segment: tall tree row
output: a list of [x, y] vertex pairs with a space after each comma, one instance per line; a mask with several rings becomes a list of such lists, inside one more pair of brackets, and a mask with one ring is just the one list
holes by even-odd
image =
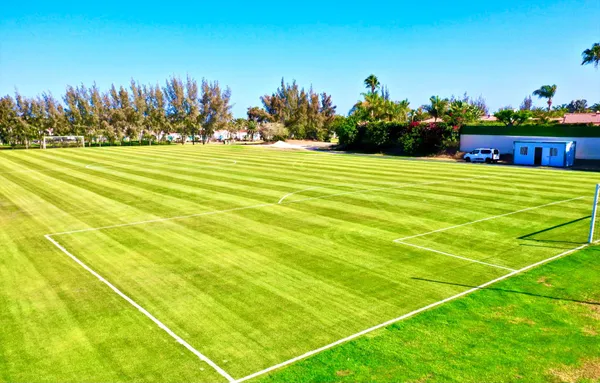
[[254, 107], [248, 108], [248, 123], [250, 127], [260, 124], [277, 123], [283, 126], [290, 137], [300, 139], [326, 139], [333, 133], [332, 126], [335, 117], [336, 107], [333, 103], [330, 95], [323, 93], [317, 93], [311, 88], [307, 91], [294, 81], [290, 85], [282, 79], [280, 85], [273, 94], [260, 97], [264, 108]]
[[144, 85], [132, 80], [128, 87], [117, 87], [113, 85], [105, 92], [101, 92], [95, 83], [90, 88], [83, 85], [67, 87], [61, 101], [48, 92], [33, 98], [26, 97], [17, 92], [13, 97], [9, 95], [0, 98], [0, 141], [14, 145], [21, 144], [28, 147], [32, 141], [41, 139], [45, 135], [72, 135], [85, 136], [86, 142], [103, 141], [114, 143], [120, 141], [163, 140], [168, 132], [178, 132], [184, 144], [186, 136], [201, 136], [204, 143], [215, 131], [224, 127], [232, 120], [230, 100], [231, 94], [229, 88], [222, 89], [218, 82], [209, 82], [203, 79], [199, 87], [195, 79], [188, 76], [184, 82], [178, 77], [170, 77], [163, 87], [156, 85]]

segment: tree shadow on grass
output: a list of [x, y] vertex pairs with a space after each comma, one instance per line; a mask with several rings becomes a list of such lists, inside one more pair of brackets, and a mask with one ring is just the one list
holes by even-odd
[[576, 244], [584, 244], [581, 242], [567, 241], [559, 240], [537, 239], [533, 238], [534, 236], [548, 232], [562, 227], [582, 221], [591, 218], [591, 214], [587, 216], [583, 217], [567, 222], [547, 228], [533, 233], [527, 234], [517, 238], [517, 239], [522, 240], [532, 241], [546, 243], [555, 243]]
[[[521, 291], [490, 287], [486, 287], [484, 288], [480, 288], [480, 290], [487, 290], [525, 295], [555, 300], [572, 302], [584, 304], [600, 306], [600, 302], [586, 301], [568, 298], [543, 295], [537, 294]], [[471, 288], [478, 288], [478, 286], [463, 284], [452, 282], [441, 281], [422, 278], [416, 277], [411, 277], [411, 279], [416, 280], [433, 283], [464, 287]]]
[[551, 243], [558, 243], [558, 244], [562, 243], [566, 245], [567, 244], [571, 245], [570, 247], [560, 246], [551, 246], [550, 243], [546, 245], [543, 244], [546, 241], [537, 241], [542, 244], [522, 243], [518, 246], [534, 247], [547, 248], [551, 249], [564, 250], [568, 250], [573, 247], [571, 246], [574, 245], [582, 245], [586, 243], [587, 242], [570, 242], [554, 241]]

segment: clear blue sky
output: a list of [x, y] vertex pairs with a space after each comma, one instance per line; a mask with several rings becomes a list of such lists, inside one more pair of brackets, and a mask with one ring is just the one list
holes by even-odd
[[[346, 114], [364, 90], [362, 80], [372, 72], [388, 87], [394, 100], [408, 98], [413, 107], [426, 103], [432, 94], [448, 97], [466, 92], [473, 96], [484, 95], [492, 111], [504, 105], [518, 106], [524, 97], [543, 84], [558, 84], [556, 104], [566, 103], [573, 99], [586, 98], [590, 104], [600, 101], [600, 70], [579, 65], [581, 52], [600, 40], [600, 1], [491, 1], [363, 2], [310, 0], [279, 3], [236, 1], [181, 3], [177, 1], [132, 3], [105, 1], [3, 3], [0, 15], [0, 94], [13, 94], [15, 87], [29, 97], [48, 90], [61, 97], [66, 85], [97, 83], [103, 90], [112, 84], [127, 85], [132, 77], [143, 83], [163, 83], [168, 76], [189, 74], [198, 79], [216, 80], [232, 89], [235, 115], [241, 118], [248, 106], [258, 105], [260, 96], [274, 91], [283, 77], [331, 94], [340, 114]], [[542, 99], [536, 105], [545, 105]]]

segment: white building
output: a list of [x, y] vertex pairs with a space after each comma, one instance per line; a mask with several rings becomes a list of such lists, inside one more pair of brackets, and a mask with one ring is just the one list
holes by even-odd
[[574, 141], [553, 141], [549, 142], [535, 141], [514, 141], [514, 164], [525, 165], [551, 166], [554, 167], [564, 167], [573, 166], [575, 158], [576, 145]]
[[232, 134], [226, 130], [218, 130], [213, 133], [213, 138], [220, 141], [225, 140], [229, 140], [231, 139], [239, 141], [248, 141], [250, 140], [255, 141], [260, 139], [260, 134], [256, 131], [252, 137], [249, 135], [247, 130], [241, 130]]
[[511, 127], [495, 126], [467, 126], [462, 128], [460, 139], [460, 151], [469, 152], [478, 148], [498, 148], [501, 154], [513, 154], [516, 141], [530, 141], [547, 143], [554, 142], [575, 142], [575, 158], [585, 160], [600, 160], [600, 126], [572, 126], [563, 124], [548, 128], [531, 125], [524, 125]]

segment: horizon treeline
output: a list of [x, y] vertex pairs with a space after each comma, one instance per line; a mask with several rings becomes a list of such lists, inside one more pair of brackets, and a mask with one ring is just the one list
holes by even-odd
[[[443, 122], [455, 130], [466, 124], [478, 123], [483, 116], [490, 115], [484, 97], [471, 98], [466, 93], [461, 97], [444, 98], [433, 95], [427, 104], [412, 108], [408, 99], [396, 101], [391, 98], [388, 87], [381, 84], [373, 73], [363, 81], [367, 91], [361, 94], [363, 100], [358, 100], [346, 117], [337, 114], [330, 94], [300, 87], [296, 82], [286, 83], [283, 77], [275, 92], [260, 97], [261, 106], [247, 107], [247, 118], [232, 119], [231, 91], [228, 87], [222, 88], [217, 81], [211, 82], [205, 79], [198, 82], [188, 75], [184, 80], [176, 76], [169, 77], [163, 85], [142, 84], [132, 79], [128, 87], [111, 85], [107, 91], [101, 91], [95, 83], [91, 86], [68, 86], [60, 99], [47, 92], [35, 97], [26, 97], [16, 91], [14, 97], [9, 95], [0, 98], [0, 142], [28, 147], [32, 141], [40, 140], [44, 135], [69, 136], [83, 136], [90, 145], [94, 142], [162, 142], [169, 133], [179, 133], [182, 143], [190, 139], [194, 144], [198, 137], [204, 144], [218, 130], [228, 130], [230, 137], [241, 137], [236, 133], [245, 129], [245, 137], [253, 139], [257, 132], [266, 141], [290, 138], [301, 139], [328, 140], [336, 134], [344, 144], [344, 137], [349, 137], [346, 130], [348, 123], [356, 128], [371, 122], [401, 123]], [[508, 106], [493, 114], [499, 122], [508, 125], [546, 123], [567, 113], [582, 113], [600, 110], [600, 102], [588, 107], [587, 100], [575, 100], [563, 105], [551, 105], [557, 86], [545, 85], [531, 94], [548, 100], [548, 108], [534, 107], [532, 97], [527, 95], [518, 110]]]
[[228, 87], [222, 88], [217, 80], [213, 82], [203, 79], [199, 83], [189, 75], [183, 81], [180, 77], [174, 76], [167, 79], [164, 86], [142, 84], [132, 79], [128, 87], [112, 85], [107, 91], [101, 91], [95, 83], [89, 88], [83, 84], [75, 87], [68, 85], [62, 99], [56, 99], [49, 91], [35, 97], [26, 97], [16, 91], [14, 97], [7, 95], [0, 98], [0, 141], [8, 143], [29, 146], [31, 141], [40, 139], [45, 135], [53, 135], [64, 136], [69, 135], [84, 136], [89, 143], [102, 139], [112, 143], [125, 140], [164, 139], [166, 132], [175, 132], [180, 134], [184, 143], [185, 136], [200, 137], [204, 143], [217, 130], [225, 128], [232, 120], [230, 99], [232, 94]]

